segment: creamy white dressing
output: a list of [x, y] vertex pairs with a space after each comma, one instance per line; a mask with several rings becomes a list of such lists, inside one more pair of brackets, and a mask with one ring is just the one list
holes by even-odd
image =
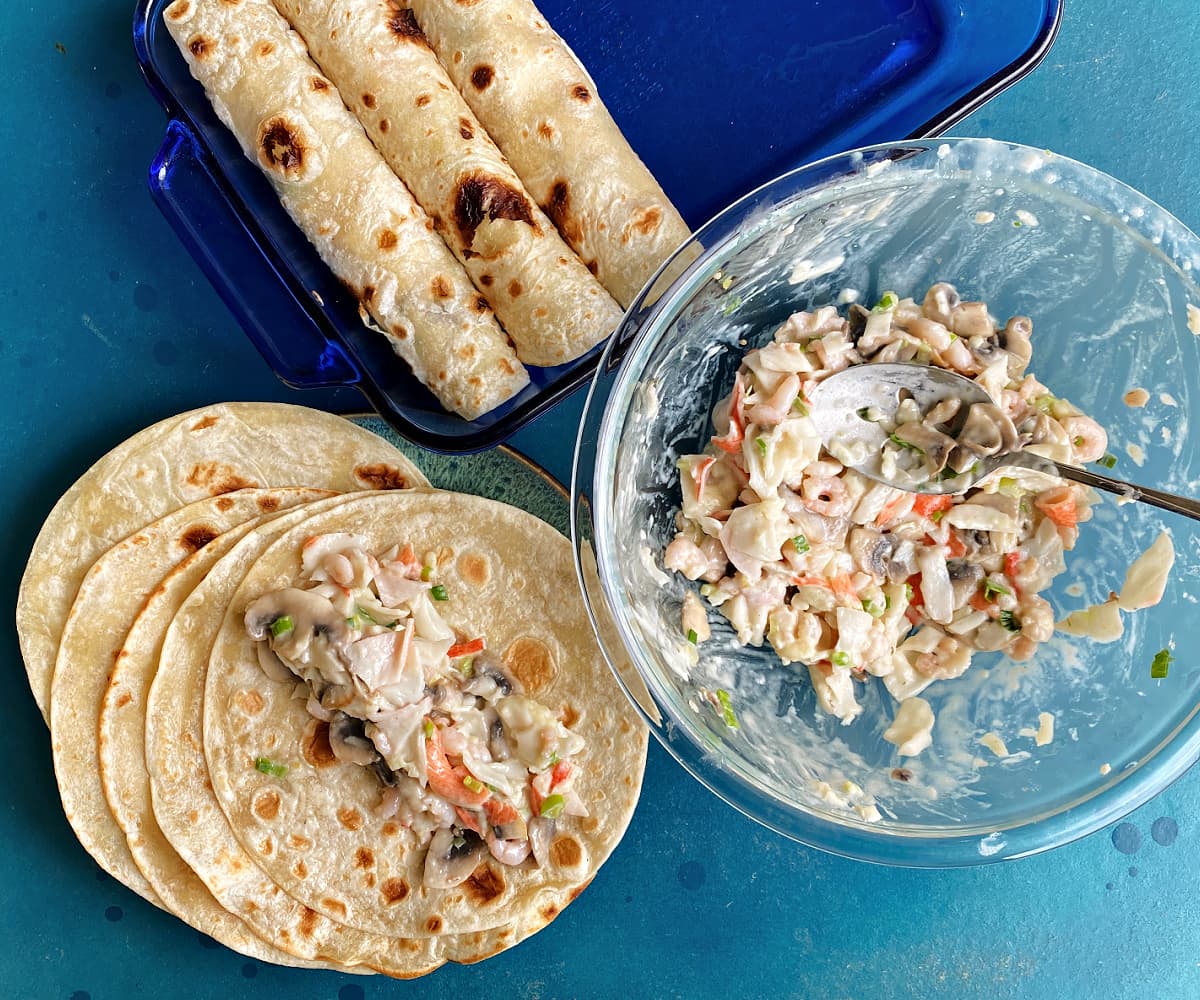
[[897, 747], [898, 754], [902, 756], [916, 756], [931, 745], [935, 716], [928, 702], [918, 697], [913, 697], [902, 702], [893, 722], [883, 734], [883, 738]]

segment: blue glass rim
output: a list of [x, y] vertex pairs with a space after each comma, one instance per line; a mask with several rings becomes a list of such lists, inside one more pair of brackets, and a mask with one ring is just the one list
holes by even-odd
[[[695, 232], [693, 241], [706, 249], [648, 306], [645, 291], [631, 307], [625, 323], [606, 347], [587, 397], [577, 438], [571, 478], [571, 533], [578, 580], [596, 637], [619, 683], [665, 750], [707, 789], [746, 817], [796, 842], [842, 857], [888, 866], [918, 868], [959, 868], [1027, 857], [1076, 841], [1130, 814], [1174, 782], [1200, 759], [1200, 703], [1148, 753], [1111, 774], [1075, 800], [1049, 813], [998, 826], [985, 835], [956, 835], [937, 828], [909, 829], [894, 824], [887, 834], [828, 820], [761, 791], [720, 763], [692, 732], [690, 723], [672, 710], [670, 699], [651, 694], [649, 707], [623, 677], [616, 664], [623, 655], [637, 663], [639, 654], [608, 597], [618, 586], [599, 557], [594, 560], [601, 593], [590, 590], [583, 554], [610, 530], [611, 512], [592, 498], [604, 495], [601, 478], [613, 465], [605, 459], [615, 454], [617, 409], [610, 402], [631, 395], [639, 353], [647, 348], [735, 249], [762, 235], [762, 227], [741, 227], [743, 220], [776, 191], [812, 179], [796, 200], [839, 177], [856, 173], [867, 164], [931, 153], [944, 144], [989, 141], [956, 136], [924, 142], [917, 140], [873, 145], [827, 157], [781, 175], [734, 202]], [[1136, 189], [1082, 162], [1055, 153], [1056, 161], [1103, 178], [1169, 229], [1173, 260], [1183, 253], [1174, 244], [1188, 242], [1193, 253], [1200, 252], [1200, 238], [1168, 211]], [[606, 628], [611, 637], [614, 626], [621, 637], [621, 649], [606, 646]], [[640, 680], [653, 692], [657, 680], [639, 671]], [[1016, 143], [1005, 143], [1010, 149], [1041, 153]], [[667, 260], [659, 275], [672, 266]]]

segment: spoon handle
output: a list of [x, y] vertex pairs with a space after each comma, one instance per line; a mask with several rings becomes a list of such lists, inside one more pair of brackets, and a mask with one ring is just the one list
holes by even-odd
[[1200, 520], [1200, 502], [1170, 493], [1132, 484], [1083, 469], [1055, 462], [1058, 471], [1061, 476], [1094, 488], [1133, 500], [1143, 502], [1174, 513]]

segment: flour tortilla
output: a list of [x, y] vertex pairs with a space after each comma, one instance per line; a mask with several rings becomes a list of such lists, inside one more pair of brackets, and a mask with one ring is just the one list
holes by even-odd
[[313, 58], [333, 81], [395, 173], [423, 207], [515, 343], [518, 356], [524, 363], [543, 366], [562, 364], [581, 355], [611, 333], [622, 319], [622, 310], [563, 240], [523, 187], [520, 180], [457, 91], [427, 43], [407, 6], [396, 0], [275, 0], [275, 5], [306, 41]]
[[[545, 925], [586, 886], [623, 835], [641, 788], [648, 734], [609, 672], [594, 642], [575, 582], [569, 543], [550, 526], [522, 511], [491, 500], [447, 493], [349, 497], [280, 536], [251, 568], [231, 600], [209, 664], [204, 700], [204, 748], [213, 789], [242, 846], [271, 879], [311, 909], [368, 933], [435, 939], [441, 934], [486, 931], [513, 920], [519, 939]], [[553, 863], [543, 868], [530, 861], [514, 868], [487, 859], [466, 884], [446, 891], [421, 887], [425, 851], [409, 831], [374, 814], [380, 783], [367, 769], [339, 762], [323, 750], [321, 727], [293, 695], [293, 684], [270, 681], [262, 672], [242, 621], [247, 605], [262, 594], [297, 583], [300, 547], [306, 538], [327, 531], [361, 535], [373, 552], [408, 542], [418, 552], [438, 552], [437, 578], [450, 596], [437, 610], [461, 636], [483, 636], [534, 697], [558, 712], [586, 741], [577, 788], [591, 816], [562, 820], [550, 850]], [[290, 770], [283, 781], [259, 772], [253, 764], [259, 755], [285, 762]], [[359, 857], [364, 846], [372, 855], [371, 880], [364, 879]], [[388, 887], [405, 887], [402, 898]]]
[[[235, 916], [222, 908], [198, 877], [174, 851], [154, 820], [144, 749], [145, 704], [166, 629], [188, 594], [201, 582], [213, 564], [243, 536], [270, 515], [264, 515], [227, 530], [166, 574], [134, 621], [118, 655], [101, 710], [99, 730], [99, 764], [104, 793], [114, 817], [124, 833], [135, 862], [164, 907], [196, 929], [236, 952], [265, 962], [296, 967], [324, 968], [326, 963], [304, 961], [270, 945]], [[341, 968], [344, 973], [370, 973], [366, 968]]]
[[249, 489], [194, 502], [145, 527], [101, 555], [83, 579], [64, 626], [53, 676], [50, 721], [54, 768], [65, 815], [81, 843], [103, 869], [153, 903], [160, 901], [133, 861], [123, 833], [108, 808], [99, 777], [97, 730], [100, 707], [113, 665], [137, 613], [168, 571], [225, 531], [258, 515], [329, 495], [328, 491], [294, 488], [274, 490]]
[[308, 56], [303, 42], [267, 0], [176, 0], [164, 11], [166, 25], [222, 121], [234, 133], [247, 156], [264, 171], [288, 212], [334, 273], [355, 292], [362, 310], [387, 337], [396, 352], [445, 407], [471, 421], [509, 399], [528, 383], [528, 376], [490, 310], [408, 190], [391, 171], [337, 92]]
[[[487, 958], [520, 939], [511, 922], [486, 931], [411, 939], [365, 934], [322, 916], [282, 891], [255, 862], [264, 842], [254, 857], [242, 848], [213, 792], [202, 747], [204, 686], [209, 655], [230, 601], [249, 567], [279, 534], [300, 525], [307, 517], [326, 514], [342, 500], [318, 501], [304, 509], [283, 513], [236, 543], [184, 601], [164, 636], [158, 669], [148, 695], [145, 751], [156, 821], [169, 842], [226, 911], [236, 915], [265, 940], [297, 958], [368, 968], [397, 978], [419, 977], [449, 960], [467, 963]], [[322, 845], [310, 832], [294, 832], [288, 846], [298, 853], [301, 872]], [[259, 752], [276, 754], [278, 749], [264, 741]], [[266, 794], [258, 800], [260, 811], [271, 803]], [[289, 779], [272, 779], [281, 789]], [[368, 868], [360, 876], [374, 875]]]
[[528, 190], [576, 252], [620, 304], [627, 309], [654, 272], [690, 234], [687, 227], [645, 165], [627, 143], [577, 59], [529, 0], [410, 0], [418, 22], [460, 92], [523, 181]]
[[101, 553], [145, 525], [192, 501], [242, 488], [314, 484], [334, 491], [429, 486], [426, 478], [405, 455], [379, 437], [331, 414], [298, 406], [272, 403], [224, 403], [198, 409], [158, 422], [117, 446], [82, 475], [51, 510], [35, 542], [20, 585], [16, 614], [18, 636], [31, 688], [41, 711], [48, 721], [52, 674], [62, 631], [78, 587], [89, 567]]

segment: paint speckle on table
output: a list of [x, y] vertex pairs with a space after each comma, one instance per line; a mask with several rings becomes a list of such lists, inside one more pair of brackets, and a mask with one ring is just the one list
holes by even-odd
[[137, 282], [134, 287], [133, 297], [135, 306], [141, 311], [152, 311], [158, 307], [158, 291], [152, 286], [143, 282]]
[[1164, 816], [1155, 820], [1151, 828], [1151, 836], [1156, 843], [1162, 846], [1169, 846], [1174, 843], [1178, 835], [1178, 824], [1173, 818]]
[[158, 365], [165, 367], [173, 366], [177, 361], [179, 352], [177, 347], [173, 342], [166, 340], [159, 340], [154, 345], [152, 349], [152, 354], [155, 361]]
[[1132, 823], [1124, 822], [1119, 824], [1113, 829], [1111, 837], [1114, 847], [1123, 854], [1132, 855], [1141, 847], [1142, 836], [1139, 830]]
[[679, 882], [682, 887], [690, 891], [695, 891], [703, 885], [706, 875], [703, 865], [696, 861], [690, 860], [681, 864], [678, 869], [677, 876]]
[[242, 965], [241, 972], [243, 978], [250, 979], [256, 978], [258, 974], [258, 967], [254, 962], [249, 962]]
[[111, 922], [119, 922], [123, 917], [123, 911], [121, 907], [113, 905], [106, 908], [105, 913], [105, 918]]
[[1115, 884], [1112, 882], [1107, 882], [1105, 885], [1106, 890], [1112, 890], [1115, 888]]
[[1128, 873], [1130, 877], [1136, 877], [1138, 874], [1138, 868], [1135, 866], [1130, 866], [1128, 869]]
[[354, 984], [347, 984], [339, 989], [338, 996], [338, 1000], [364, 1000], [364, 992], [361, 986]]

